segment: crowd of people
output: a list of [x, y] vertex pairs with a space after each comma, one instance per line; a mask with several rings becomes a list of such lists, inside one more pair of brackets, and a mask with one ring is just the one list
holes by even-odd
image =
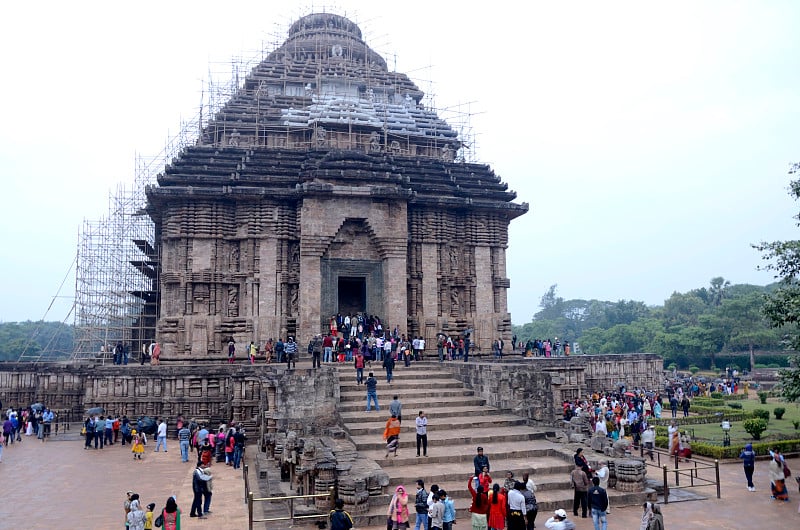
[[23, 437], [35, 437], [43, 443], [51, 436], [53, 426], [57, 419], [56, 413], [41, 404], [35, 404], [23, 409], [9, 407], [2, 415], [0, 419], [2, 423], [2, 432], [0, 432], [0, 462], [2, 462], [3, 447], [22, 442]]

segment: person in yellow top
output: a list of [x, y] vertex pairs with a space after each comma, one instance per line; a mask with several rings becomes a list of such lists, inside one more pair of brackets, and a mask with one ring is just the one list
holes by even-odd
[[144, 530], [153, 530], [153, 511], [156, 505], [155, 503], [151, 503], [147, 505], [147, 509], [145, 513], [145, 519]]
[[399, 442], [399, 437], [401, 424], [395, 413], [391, 417], [387, 420], [383, 436], [383, 438], [386, 442], [386, 457], [388, 457], [390, 452], [393, 452], [396, 458]]
[[134, 460], [138, 459], [141, 460], [144, 452], [144, 437], [134, 429], [132, 432], [133, 439], [132, 450]]

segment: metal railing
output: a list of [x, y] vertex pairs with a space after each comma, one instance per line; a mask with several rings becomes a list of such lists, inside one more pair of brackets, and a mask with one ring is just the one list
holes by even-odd
[[[293, 527], [295, 521], [300, 520], [308, 520], [326, 518], [328, 517], [328, 513], [303, 515], [295, 515], [294, 502], [297, 499], [305, 499], [328, 498], [331, 506], [333, 508], [335, 490], [332, 486], [328, 488], [328, 493], [287, 496], [265, 497], [263, 498], [255, 497], [253, 492], [250, 491], [248, 465], [242, 465], [245, 490], [245, 501], [248, 506], [248, 529], [253, 530], [254, 523], [263, 523], [277, 521], [290, 521]], [[282, 502], [288, 500], [289, 515], [284, 517], [254, 518], [254, 506], [256, 502]]]
[[[716, 486], [716, 494], [718, 499], [721, 498], [721, 492], [719, 466], [719, 460], [714, 460], [713, 464], [705, 463], [694, 460], [686, 462], [694, 465], [689, 467], [679, 468], [679, 460], [676, 457], [675, 468], [669, 469], [667, 465], [662, 466], [663, 473], [664, 503], [668, 505], [669, 501], [670, 489], [682, 489], [712, 485]], [[700, 476], [700, 471], [708, 470], [714, 469], [714, 479], [705, 478]], [[669, 473], [674, 473], [675, 486], [669, 486]], [[689, 484], [685, 484], [681, 487], [680, 481], [682, 476], [689, 478]]]

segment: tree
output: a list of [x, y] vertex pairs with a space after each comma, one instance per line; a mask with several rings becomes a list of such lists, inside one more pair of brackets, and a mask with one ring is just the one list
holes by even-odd
[[723, 277], [717, 277], [710, 279], [711, 286], [709, 289], [709, 302], [714, 306], [720, 306], [726, 294], [727, 289], [730, 287], [730, 281], [725, 280]]
[[791, 362], [792, 368], [780, 370], [778, 375], [780, 382], [782, 397], [789, 402], [794, 402], [800, 400], [800, 357], [794, 356]]

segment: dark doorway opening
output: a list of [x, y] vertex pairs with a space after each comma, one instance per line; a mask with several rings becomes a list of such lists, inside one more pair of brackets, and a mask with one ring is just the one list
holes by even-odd
[[343, 315], [354, 314], [360, 312], [364, 313], [366, 310], [366, 278], [362, 277], [338, 277], [338, 312]]

